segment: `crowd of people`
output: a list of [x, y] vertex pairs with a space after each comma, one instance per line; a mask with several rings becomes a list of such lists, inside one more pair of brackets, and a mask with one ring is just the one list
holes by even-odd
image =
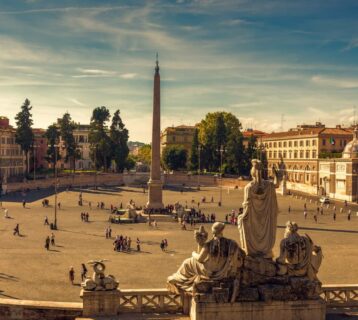
[[81, 221], [84, 222], [89, 222], [89, 213], [87, 212], [81, 212]]
[[[121, 252], [130, 252], [132, 249], [132, 242], [131, 237], [124, 236], [120, 235], [117, 235], [113, 243], [113, 247], [114, 251]], [[140, 248], [141, 243], [138, 237], [136, 240], [136, 249], [138, 252], [141, 251], [141, 246]]]

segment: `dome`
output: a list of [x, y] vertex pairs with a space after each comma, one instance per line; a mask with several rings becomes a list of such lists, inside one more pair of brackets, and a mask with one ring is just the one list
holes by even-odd
[[351, 158], [358, 158], [358, 127], [357, 127], [354, 129], [353, 140], [351, 141], [346, 145], [342, 154], [342, 158], [348, 159]]

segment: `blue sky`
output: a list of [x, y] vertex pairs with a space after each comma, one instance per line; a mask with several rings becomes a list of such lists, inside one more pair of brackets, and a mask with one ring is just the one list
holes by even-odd
[[46, 127], [68, 110], [76, 122], [88, 123], [93, 107], [105, 105], [112, 111], [119, 108], [130, 133], [130, 139], [149, 142], [151, 129], [152, 87], [155, 53], [159, 52], [162, 82], [162, 127], [184, 124], [194, 124], [202, 119], [207, 112], [222, 110], [233, 112], [241, 121], [244, 127], [252, 127], [269, 132], [280, 130], [281, 115], [284, 114], [283, 128], [287, 129], [301, 123], [311, 123], [319, 120], [329, 125], [341, 124], [348, 125], [353, 121], [354, 106], [358, 105], [358, 1], [341, 0], [307, 1], [186, 0], [168, 1], [108, 1], [0, 0], [0, 114], [9, 116], [14, 125], [13, 118], [25, 98], [29, 98], [34, 106], [33, 110], [35, 126]]

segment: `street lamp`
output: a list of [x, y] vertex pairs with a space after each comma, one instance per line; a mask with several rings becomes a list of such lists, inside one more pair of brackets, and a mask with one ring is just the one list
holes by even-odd
[[57, 144], [53, 144], [55, 145], [49, 145], [49, 147], [54, 147], [55, 149], [55, 162], [54, 166], [55, 172], [55, 197], [54, 214], [54, 218], [53, 229], [56, 230], [57, 230], [57, 190], [58, 180], [57, 169], [58, 153], [58, 149], [59, 145]]
[[39, 146], [35, 144], [33, 144], [33, 162], [34, 166], [33, 171], [33, 179], [35, 182], [36, 178], [36, 151], [35, 153], [36, 148], [40, 147]]
[[198, 170], [197, 185], [197, 189], [200, 190], [200, 176], [201, 172], [200, 163], [201, 165], [200, 159], [201, 161], [200, 157], [201, 159], [200, 155], [201, 149], [202, 149], [200, 145], [197, 147], [198, 153]]
[[219, 152], [220, 152], [220, 197], [219, 204], [217, 205], [221, 206], [222, 204], [222, 167], [223, 157], [223, 153], [226, 151], [223, 145], [221, 145], [220, 149], [216, 150]]

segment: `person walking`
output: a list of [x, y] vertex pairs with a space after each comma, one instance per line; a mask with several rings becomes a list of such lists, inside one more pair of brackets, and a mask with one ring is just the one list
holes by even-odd
[[334, 210], [333, 216], [333, 220], [336, 221], [336, 212]]
[[351, 210], [349, 209], [347, 217], [348, 221], [352, 220], [351, 219]]
[[307, 217], [307, 210], [304, 210], [304, 219], [308, 218]]
[[136, 241], [137, 247], [137, 251], [140, 252], [141, 250], [140, 245], [140, 241], [138, 237]]
[[81, 280], [83, 281], [85, 280], [87, 275], [87, 271], [88, 271], [84, 263], [81, 264], [82, 269], [81, 274]]
[[48, 217], [46, 216], [45, 215], [44, 225], [49, 225]]
[[317, 215], [315, 213], [314, 218], [315, 222], [317, 223], [318, 222]]
[[160, 247], [162, 251], [164, 251], [164, 247], [165, 247], [163, 239], [160, 244]]
[[4, 208], [4, 214], [5, 212], [4, 218], [9, 218], [8, 211], [7, 207], [5, 210]]
[[51, 239], [50, 237], [51, 241], [51, 245], [54, 246], [55, 246], [55, 237], [54, 233], [51, 233]]
[[127, 251], [131, 251], [131, 243], [132, 241], [130, 237], [129, 236], [127, 243]]
[[49, 250], [50, 244], [50, 238], [48, 235], [45, 240], [45, 246], [46, 250]]
[[288, 209], [288, 213], [292, 212], [291, 211], [291, 206], [289, 205]]
[[72, 285], [74, 284], [75, 274], [75, 272], [73, 266], [71, 266], [69, 272], [69, 279]]
[[19, 224], [16, 224], [15, 228], [14, 229], [13, 235], [15, 236], [16, 235], [20, 236], [19, 228]]

